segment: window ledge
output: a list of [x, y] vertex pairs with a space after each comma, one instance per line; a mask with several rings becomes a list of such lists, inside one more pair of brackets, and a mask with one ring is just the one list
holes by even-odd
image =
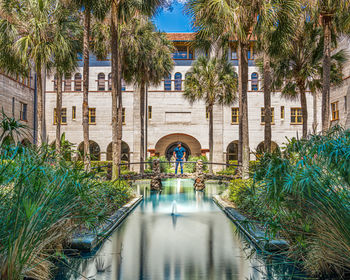
[[231, 122], [231, 125], [239, 125], [239, 123], [237, 123]]
[[289, 123], [292, 125], [302, 125], [304, 123]]

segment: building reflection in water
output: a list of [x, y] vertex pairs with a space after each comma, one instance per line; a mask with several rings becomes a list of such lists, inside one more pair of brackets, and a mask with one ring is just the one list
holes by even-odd
[[[137, 184], [134, 189], [140, 194], [144, 195], [144, 200], [135, 210], [104, 243], [95, 256], [82, 260], [77, 260], [79, 264], [77, 269], [80, 273], [68, 272], [66, 279], [131, 279], [189, 279], [193, 280], [200, 279], [264, 279], [264, 263], [257, 257], [247, 258], [249, 251], [244, 250], [245, 243], [237, 233], [233, 224], [212, 201], [211, 195], [223, 190], [224, 186], [212, 184], [203, 192], [197, 192], [193, 190], [193, 180], [168, 180], [164, 182], [164, 188], [162, 192], [150, 192], [148, 184]], [[172, 204], [176, 200], [177, 214], [172, 216]], [[97, 261], [100, 267], [96, 267]]]

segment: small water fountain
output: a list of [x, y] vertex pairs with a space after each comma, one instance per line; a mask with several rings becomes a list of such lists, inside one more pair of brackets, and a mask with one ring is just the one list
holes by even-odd
[[172, 203], [172, 210], [171, 214], [172, 216], [176, 216], [177, 214], [178, 213], [176, 200], [175, 199]]
[[180, 193], [181, 187], [181, 179], [177, 179], [177, 183], [176, 192], [179, 193]]

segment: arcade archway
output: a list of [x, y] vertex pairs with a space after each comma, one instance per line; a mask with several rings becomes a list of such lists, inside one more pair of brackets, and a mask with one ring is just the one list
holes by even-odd
[[[167, 160], [169, 160], [170, 161], [173, 156], [174, 149], [178, 146], [178, 142], [173, 142], [175, 143], [170, 144], [166, 150], [165, 157], [166, 155]], [[191, 151], [187, 144], [181, 142], [183, 148], [185, 149], [186, 153], [186, 161], [191, 154]]]
[[[89, 142], [90, 157], [92, 161], [100, 161], [100, 155], [101, 153], [99, 145], [95, 142], [91, 140]], [[79, 155], [79, 160], [82, 160], [84, 152], [84, 142], [81, 142], [78, 147]]]
[[226, 162], [229, 163], [231, 161], [237, 161], [238, 159], [238, 140], [234, 141], [233, 141], [228, 145], [226, 153]]
[[[130, 150], [129, 146], [126, 142], [122, 141], [121, 154], [122, 152], [121, 159], [121, 160], [126, 162], [130, 162]], [[107, 161], [112, 161], [113, 157], [113, 147], [111, 142], [107, 147], [107, 158], [106, 156]]]
[[155, 148], [155, 152], [157, 156], [166, 156], [169, 160], [171, 157], [174, 149], [177, 145], [178, 142], [181, 142], [183, 146], [186, 150], [188, 155], [196, 156], [200, 156], [201, 154], [201, 145], [199, 141], [195, 138], [192, 136], [185, 134], [177, 133], [175, 134], [170, 134], [163, 137], [156, 143]]
[[[258, 156], [263, 154], [265, 149], [264, 148], [264, 141], [260, 143], [257, 147], [256, 152]], [[271, 142], [271, 151], [274, 152], [277, 148], [278, 150], [278, 144], [272, 141]]]

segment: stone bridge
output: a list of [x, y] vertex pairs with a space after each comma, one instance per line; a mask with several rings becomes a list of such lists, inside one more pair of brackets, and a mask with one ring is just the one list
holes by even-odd
[[[194, 179], [194, 188], [199, 191], [204, 190], [205, 186], [205, 181], [209, 180], [230, 181], [233, 179], [238, 178], [238, 175], [228, 176], [230, 175], [221, 175], [205, 173], [203, 171], [203, 167], [204, 163], [200, 160], [196, 162], [196, 167], [194, 173], [177, 174], [171, 173], [160, 173], [160, 163], [164, 163], [156, 159], [152, 164], [153, 169], [151, 173], [138, 174], [134, 175], [120, 175], [120, 178], [128, 180], [132, 180], [149, 179], [151, 180], [151, 190], [162, 190], [162, 180], [165, 179], [175, 178], [188, 179]], [[205, 163], [208, 164], [213, 164], [211, 163]], [[222, 165], [227, 165], [225, 164], [219, 164]]]

